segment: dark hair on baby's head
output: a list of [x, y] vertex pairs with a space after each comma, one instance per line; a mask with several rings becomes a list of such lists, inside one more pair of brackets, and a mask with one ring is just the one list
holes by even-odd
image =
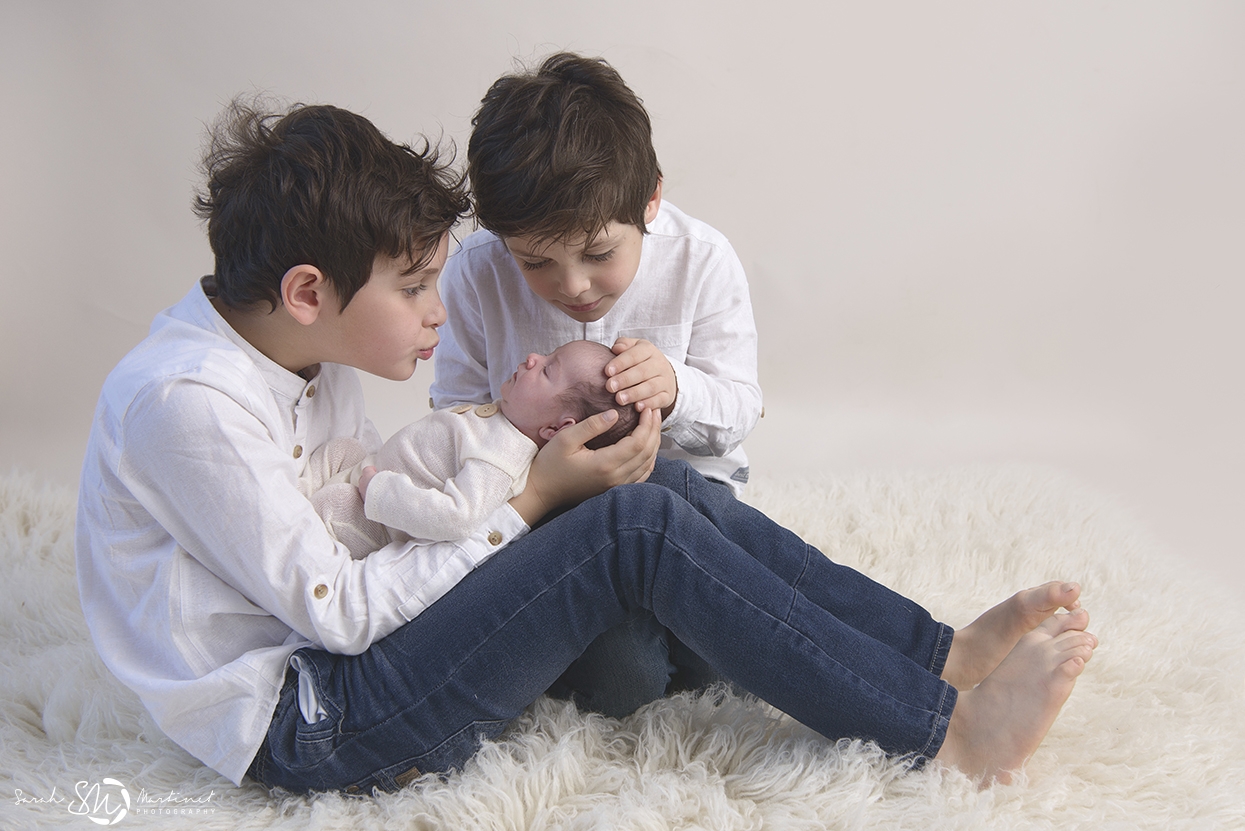
[[215, 256], [214, 293], [230, 308], [247, 309], [267, 302], [274, 310], [280, 303], [280, 282], [290, 267], [305, 264], [320, 268], [345, 307], [369, 279], [377, 255], [410, 260], [410, 271], [421, 269], [435, 255], [440, 239], [469, 208], [461, 174], [454, 174], [427, 139], [419, 150], [391, 142], [366, 117], [329, 105], [296, 105], [283, 112], [273, 112], [261, 99], [235, 98], [211, 128], [203, 162], [206, 184], [193, 203], [197, 214], [207, 222], [209, 243]]
[[503, 76], [490, 87], [472, 121], [473, 130], [468, 147], [468, 165], [476, 217], [481, 226], [502, 236], [528, 236], [548, 240], [574, 239], [582, 234], [590, 239], [613, 220], [645, 230], [644, 211], [662, 176], [652, 141], [651, 121], [641, 101], [606, 61], [560, 52], [547, 58], [538, 70]]
[[635, 430], [639, 422], [639, 414], [632, 405], [622, 406], [617, 404], [613, 393], [606, 391], [603, 375], [601, 382], [580, 381], [571, 385], [558, 396], [559, 404], [579, 422], [595, 414], [614, 409], [618, 414], [618, 419], [608, 430], [585, 443], [585, 447], [595, 450], [612, 445]]
[[598, 413], [613, 409], [618, 413], [618, 420], [605, 432], [585, 443], [585, 447], [593, 450], [612, 445], [632, 432], [639, 423], [639, 414], [633, 406], [619, 406], [614, 395], [605, 388], [606, 376], [604, 370], [614, 355], [611, 349], [605, 345], [589, 341], [581, 341], [585, 348], [594, 348], [601, 356], [599, 377], [582, 379], [571, 384], [557, 397], [558, 405], [578, 422]]

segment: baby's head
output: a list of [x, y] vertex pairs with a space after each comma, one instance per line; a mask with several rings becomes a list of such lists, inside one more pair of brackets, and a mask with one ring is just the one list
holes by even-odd
[[631, 407], [619, 407], [605, 387], [605, 367], [614, 356], [609, 348], [601, 344], [580, 340], [565, 344], [546, 356], [531, 354], [501, 387], [500, 408], [503, 414], [523, 433], [541, 447], [559, 430], [604, 410], [615, 409], [619, 416], [612, 428], [586, 444], [591, 450], [611, 445], [634, 430], [640, 415]]

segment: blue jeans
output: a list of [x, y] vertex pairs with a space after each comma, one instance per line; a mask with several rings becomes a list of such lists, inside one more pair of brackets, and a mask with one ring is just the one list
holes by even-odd
[[462, 767], [485, 738], [495, 737], [546, 689], [603, 633], [649, 612], [684, 644], [727, 678], [831, 739], [848, 737], [872, 740], [890, 754], [932, 758], [943, 741], [957, 692], [939, 678], [954, 634], [916, 604], [827, 557], [680, 462], [662, 460], [648, 483], [619, 487], [565, 512], [499, 552], [411, 622], [355, 657], [309, 649], [299, 650], [328, 718], [305, 724], [298, 709], [295, 673], [291, 670], [266, 738], [249, 771], [253, 779], [294, 791], [396, 789], [414, 772], [440, 772]]
[[[573, 701], [579, 708], [619, 718], [629, 715], [644, 705], [673, 693], [702, 689], [718, 683], [732, 684], [703, 659], [683, 644], [647, 610], [642, 610], [598, 636], [546, 692], [549, 696]], [[655, 470], [649, 481], [682, 493], [683, 469], [677, 465], [666, 465]], [[733, 494], [728, 485], [706, 478], [726, 494]]]

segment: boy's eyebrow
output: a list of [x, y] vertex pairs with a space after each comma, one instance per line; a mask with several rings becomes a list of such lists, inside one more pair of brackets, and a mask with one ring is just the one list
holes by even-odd
[[594, 238], [583, 247], [584, 251], [594, 248], [604, 246], [610, 246], [615, 245], [617, 241], [613, 235], [606, 229], [602, 229]]
[[429, 263], [419, 268], [410, 268], [401, 272], [401, 276], [406, 277], [418, 277], [422, 278], [439, 273], [440, 269], [431, 263]]
[[530, 259], [537, 259], [544, 258], [542, 254], [533, 253], [525, 247], [515, 247], [509, 239], [504, 243], [513, 255], [523, 257]]

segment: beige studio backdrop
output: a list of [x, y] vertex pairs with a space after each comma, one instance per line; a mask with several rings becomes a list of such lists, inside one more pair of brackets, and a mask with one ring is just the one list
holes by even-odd
[[[748, 271], [759, 330], [766, 416], [747, 444], [755, 473], [781, 475], [1010, 462], [1053, 466], [1131, 505], [1175, 555], [1245, 587], [1239, 528], [1244, 502], [1245, 330], [1245, 4], [1232, 2], [724, 3], [715, 0], [480, 2], [88, 2], [5, 0], [0, 4], [0, 339], [0, 460], [74, 485], [95, 399], [106, 373], [144, 334], [151, 318], [212, 268], [208, 246], [190, 207], [204, 125], [237, 92], [263, 90], [291, 101], [332, 103], [362, 112], [397, 141], [428, 134], [465, 144], [473, 108], [496, 75], [562, 47], [610, 59], [652, 113], [667, 198], [729, 236]], [[366, 381], [372, 416], [384, 434], [425, 413], [429, 367], [406, 384]]]

